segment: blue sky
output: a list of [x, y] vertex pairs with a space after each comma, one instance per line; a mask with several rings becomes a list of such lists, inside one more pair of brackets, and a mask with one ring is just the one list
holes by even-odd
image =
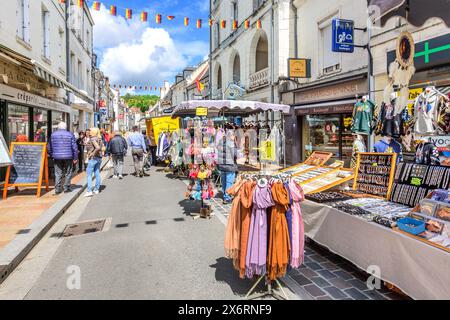
[[[103, 0], [100, 12], [90, 9], [95, 21], [94, 32], [94, 49], [99, 57], [99, 66], [111, 80], [114, 85], [161, 86], [165, 80], [173, 83], [175, 74], [181, 71], [186, 66], [196, 65], [205, 59], [209, 52], [209, 29], [208, 24], [209, 0], [169, 0], [163, 1], [141, 0]], [[133, 20], [125, 20], [125, 8], [133, 9]], [[148, 12], [148, 23], [140, 22], [140, 14], [143, 10]], [[117, 18], [109, 14], [109, 5], [117, 5]], [[162, 24], [158, 26], [155, 22], [156, 13], [162, 14]], [[196, 29], [196, 19], [203, 19], [203, 29]], [[189, 27], [184, 27], [184, 17], [190, 17]], [[167, 20], [167, 15], [172, 15], [176, 18], [171, 21]], [[122, 94], [127, 92], [140, 94], [145, 92], [133, 92], [122, 90]], [[89, 0], [90, 7], [93, 1]]]

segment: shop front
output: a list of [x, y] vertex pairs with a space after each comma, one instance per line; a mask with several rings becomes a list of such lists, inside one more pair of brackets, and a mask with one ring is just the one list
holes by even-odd
[[[333, 160], [343, 160], [348, 168], [351, 160], [354, 137], [351, 132], [352, 116], [356, 98], [367, 94], [367, 82], [363, 75], [349, 80], [322, 84], [309, 87], [304, 87], [293, 92], [284, 94], [291, 95], [291, 101], [294, 111], [292, 122], [293, 122], [292, 128], [299, 128], [292, 133], [287, 131], [287, 144], [290, 140], [291, 150], [286, 151], [292, 153], [289, 162], [296, 163], [303, 161], [316, 151], [327, 152], [333, 153]], [[283, 101], [287, 98], [283, 96]], [[293, 137], [288, 137], [291, 133]]]
[[0, 128], [4, 135], [5, 139], [8, 144], [12, 142], [47, 142], [52, 132], [60, 121], [67, 121], [70, 111], [70, 107], [68, 106], [22, 90], [0, 84], [0, 107], [1, 117]]

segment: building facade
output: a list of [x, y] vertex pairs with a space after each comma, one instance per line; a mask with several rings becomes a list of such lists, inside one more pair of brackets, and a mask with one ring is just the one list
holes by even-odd
[[8, 143], [18, 139], [33, 141], [47, 141], [52, 131], [61, 120], [67, 122], [70, 129], [74, 131], [84, 130], [92, 124], [93, 103], [92, 58], [92, 35], [93, 21], [86, 3], [81, 9], [74, 1], [64, 4], [56, 0], [7, 0], [2, 2], [2, 9], [0, 13], [0, 72], [1, 76], [0, 91], [0, 127]]
[[[354, 53], [336, 53], [332, 51], [332, 19], [337, 18], [353, 20], [356, 27], [364, 29], [367, 25], [367, 5], [365, 1], [340, 0], [331, 2], [323, 1], [294, 0], [293, 4], [296, 11], [296, 29], [292, 34], [297, 46], [295, 55], [299, 58], [309, 59], [311, 64], [311, 74], [309, 79], [299, 79], [296, 84], [292, 81], [283, 81], [282, 96], [282, 102], [292, 106], [291, 117], [286, 119], [286, 154], [288, 163], [297, 163], [303, 160], [315, 151], [332, 152], [335, 159], [344, 160], [348, 167], [352, 151], [353, 137], [350, 130], [353, 107], [357, 98], [368, 94], [368, 52], [362, 48], [355, 48]], [[360, 45], [366, 45], [368, 41], [368, 32], [355, 31], [354, 43]]]

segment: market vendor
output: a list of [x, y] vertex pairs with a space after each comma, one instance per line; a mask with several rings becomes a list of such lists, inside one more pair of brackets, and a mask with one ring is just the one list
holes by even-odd
[[232, 198], [226, 191], [234, 184], [236, 176], [236, 172], [238, 171], [237, 162], [237, 148], [235, 135], [233, 130], [227, 130], [226, 135], [219, 141], [217, 145], [218, 157], [217, 161], [218, 163], [217, 167], [221, 174], [221, 178], [223, 195], [223, 204], [228, 204], [232, 202]]

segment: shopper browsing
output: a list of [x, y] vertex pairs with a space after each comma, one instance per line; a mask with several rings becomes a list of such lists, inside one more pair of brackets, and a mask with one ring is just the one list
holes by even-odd
[[133, 126], [133, 133], [129, 135], [128, 140], [128, 146], [131, 147], [132, 154], [135, 171], [135, 177], [144, 177], [143, 166], [143, 159], [147, 152], [145, 141], [143, 135], [139, 131], [138, 126]]

